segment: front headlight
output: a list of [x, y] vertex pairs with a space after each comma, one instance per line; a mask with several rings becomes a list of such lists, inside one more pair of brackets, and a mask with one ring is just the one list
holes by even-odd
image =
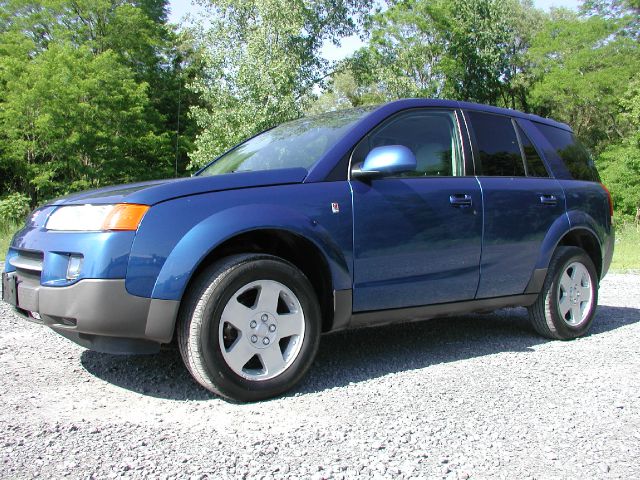
[[146, 205], [130, 204], [114, 204], [110, 205], [76, 205], [59, 207], [50, 215], [44, 227], [49, 230], [60, 231], [111, 231], [136, 230], [145, 214], [150, 207]]

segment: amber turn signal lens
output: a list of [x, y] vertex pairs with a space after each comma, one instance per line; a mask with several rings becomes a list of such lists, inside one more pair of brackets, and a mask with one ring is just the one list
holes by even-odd
[[103, 224], [103, 230], [133, 231], [137, 229], [142, 219], [150, 207], [146, 205], [130, 204], [117, 204], [111, 211], [106, 218]]

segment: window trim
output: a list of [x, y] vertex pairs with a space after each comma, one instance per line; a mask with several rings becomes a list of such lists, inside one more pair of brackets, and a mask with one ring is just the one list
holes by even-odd
[[[456, 111], [459, 116], [464, 124], [466, 135], [460, 133], [463, 139], [463, 143], [465, 151], [465, 176], [476, 176], [476, 159], [477, 155], [474, 149], [474, 144], [470, 125], [464, 110], [458, 109]], [[468, 149], [468, 155], [466, 154]]]
[[[525, 173], [527, 178], [534, 178], [547, 179], [552, 178], [548, 168], [544, 159], [536, 145], [527, 134], [523, 127], [519, 124], [515, 118], [512, 118], [512, 120], [521, 151], [521, 154], [525, 168]], [[528, 161], [520, 133], [521, 132], [526, 137], [529, 142], [533, 147], [544, 168], [547, 175], [542, 177], [530, 174], [529, 171]]]
[[525, 177], [530, 177], [527, 159], [526, 157], [522, 140], [517, 123], [513, 117], [511, 117], [511, 121], [518, 143], [521, 157], [524, 167]]
[[347, 181], [353, 181], [352, 175], [353, 163], [353, 154], [363, 141], [367, 140], [375, 132], [397, 117], [413, 113], [434, 111], [445, 112], [453, 114], [459, 141], [461, 159], [460, 166], [462, 169], [462, 175], [439, 176], [393, 177], [382, 177], [379, 179], [396, 179], [411, 180], [441, 178], [462, 178], [471, 176], [468, 171], [467, 150], [466, 142], [469, 140], [463, 135], [462, 131], [460, 117], [464, 118], [460, 109], [443, 107], [417, 107], [403, 110], [394, 113], [385, 118], [373, 127], [361, 138], [354, 144], [349, 153], [349, 158], [347, 176]]

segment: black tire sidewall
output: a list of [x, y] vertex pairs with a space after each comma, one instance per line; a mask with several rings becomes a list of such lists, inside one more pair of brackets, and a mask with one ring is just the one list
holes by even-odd
[[[567, 248], [561, 255], [556, 264], [556, 267], [552, 273], [553, 279], [547, 293], [547, 307], [551, 315], [551, 319], [558, 334], [562, 339], [572, 339], [580, 337], [586, 334], [590, 328], [596, 313], [598, 301], [598, 276], [594, 264], [588, 255], [583, 250], [577, 248]], [[586, 268], [590, 276], [590, 281], [593, 287], [593, 304], [589, 317], [580, 324], [573, 326], [566, 323], [561, 314], [559, 309], [558, 294], [560, 286], [560, 280], [564, 272], [571, 263], [580, 263]]]
[[[295, 266], [274, 257], [250, 260], [229, 268], [220, 282], [211, 292], [203, 310], [202, 327], [199, 341], [204, 366], [209, 377], [223, 395], [242, 401], [254, 401], [278, 395], [292, 388], [302, 377], [311, 365], [317, 351], [321, 327], [321, 314], [314, 292], [307, 278]], [[283, 373], [272, 379], [257, 381], [248, 380], [235, 373], [228, 365], [223, 356], [218, 339], [220, 318], [227, 303], [238, 290], [249, 283], [260, 280], [274, 280], [288, 287], [298, 297], [305, 317], [305, 332], [301, 348], [295, 360]]]

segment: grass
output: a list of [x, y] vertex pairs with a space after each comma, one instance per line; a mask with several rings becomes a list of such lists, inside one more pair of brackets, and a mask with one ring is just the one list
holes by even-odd
[[[632, 270], [640, 270], [640, 230], [630, 223], [617, 226], [616, 231], [616, 240], [613, 260], [610, 269], [613, 272], [620, 272]], [[3, 261], [13, 235], [21, 226], [17, 224], [0, 220], [0, 261]]]
[[640, 270], [640, 230], [632, 224], [627, 223], [616, 227], [616, 239], [613, 260], [609, 271], [622, 272], [632, 270]]

